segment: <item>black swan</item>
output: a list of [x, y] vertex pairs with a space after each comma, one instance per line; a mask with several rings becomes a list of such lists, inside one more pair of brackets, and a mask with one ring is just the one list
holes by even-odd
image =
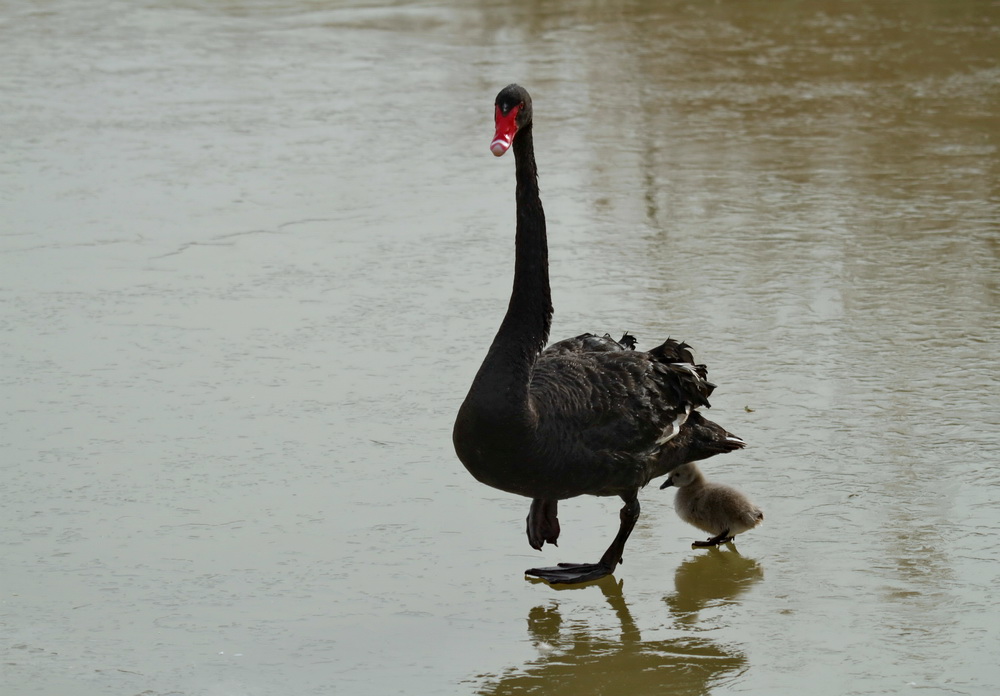
[[638, 491], [651, 480], [683, 464], [743, 447], [745, 442], [697, 413], [713, 390], [704, 365], [696, 365], [688, 345], [670, 339], [648, 351], [634, 351], [635, 339], [627, 334], [620, 340], [586, 334], [559, 342], [544, 350], [552, 320], [545, 217], [539, 195], [533, 146], [531, 98], [525, 89], [513, 83], [499, 92], [495, 104], [496, 133], [490, 148], [497, 157], [513, 146], [516, 169], [516, 224], [514, 281], [507, 313], [460, 409], [452, 436], [457, 455], [476, 480], [499, 489], [532, 498], [527, 524], [528, 541], [535, 550], [558, 539], [557, 501], [582, 495], [619, 496], [624, 500], [617, 536], [597, 563], [569, 564], [526, 570], [527, 574], [555, 583], [580, 583], [610, 575], [622, 559], [623, 548], [639, 516]]

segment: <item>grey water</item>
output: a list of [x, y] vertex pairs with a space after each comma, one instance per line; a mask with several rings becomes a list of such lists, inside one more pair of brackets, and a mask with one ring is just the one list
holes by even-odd
[[[1000, 342], [1000, 4], [968, 0], [893, 2], [378, 2], [301, 0], [0, 2], [0, 694], [14, 696], [349, 694], [988, 694], [999, 684], [1000, 378], [994, 347]], [[748, 449], [703, 463], [707, 476], [745, 490], [766, 512], [765, 524], [717, 552], [690, 549], [701, 533], [675, 517], [671, 491], [643, 490], [641, 518], [613, 579], [565, 590], [524, 579], [526, 567], [597, 559], [617, 529], [618, 500], [578, 499], [562, 503], [560, 547], [533, 552], [523, 534], [528, 502], [479, 485], [455, 458], [451, 422], [506, 307], [513, 264], [513, 160], [490, 155], [494, 94], [515, 80], [534, 96], [536, 151], [549, 230], [555, 340], [587, 331], [635, 334], [645, 349], [670, 336], [689, 342], [717, 385], [710, 416], [749, 442]]]

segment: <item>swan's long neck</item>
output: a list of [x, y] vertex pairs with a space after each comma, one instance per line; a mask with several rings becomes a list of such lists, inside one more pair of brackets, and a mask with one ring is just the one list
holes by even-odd
[[513, 286], [507, 312], [473, 385], [482, 402], [490, 403], [494, 415], [506, 421], [518, 421], [529, 426], [533, 418], [533, 409], [529, 403], [528, 390], [533, 367], [548, 338], [552, 315], [545, 218], [539, 194], [533, 147], [531, 124], [518, 131], [512, 146], [516, 162], [516, 210], [515, 265]]
[[516, 167], [516, 210], [515, 265], [513, 287], [508, 309], [494, 342], [523, 352], [523, 358], [530, 368], [547, 341], [551, 324], [552, 310], [548, 270], [548, 255], [545, 217], [539, 193], [531, 127], [530, 123], [518, 133], [513, 144]]

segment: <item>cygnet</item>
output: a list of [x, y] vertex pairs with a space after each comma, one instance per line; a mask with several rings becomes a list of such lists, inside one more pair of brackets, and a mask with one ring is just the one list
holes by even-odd
[[759, 525], [764, 519], [764, 513], [738, 490], [728, 486], [706, 481], [702, 473], [694, 463], [687, 463], [673, 470], [661, 487], [677, 486], [678, 490], [674, 502], [676, 512], [682, 520], [714, 536], [707, 540], [693, 542], [692, 547], [711, 547], [732, 541], [734, 537]]

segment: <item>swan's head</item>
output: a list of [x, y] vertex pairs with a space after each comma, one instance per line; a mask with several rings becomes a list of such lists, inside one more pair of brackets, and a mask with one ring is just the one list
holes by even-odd
[[660, 487], [662, 489], [672, 486], [682, 488], [695, 482], [703, 478], [701, 472], [694, 463], [687, 463], [676, 468], [672, 471], [666, 480]]
[[494, 155], [498, 157], [503, 155], [510, 147], [517, 132], [522, 128], [530, 124], [532, 119], [531, 97], [523, 87], [516, 84], [511, 84], [506, 87], [497, 95], [495, 103], [495, 115], [496, 131], [490, 147]]

